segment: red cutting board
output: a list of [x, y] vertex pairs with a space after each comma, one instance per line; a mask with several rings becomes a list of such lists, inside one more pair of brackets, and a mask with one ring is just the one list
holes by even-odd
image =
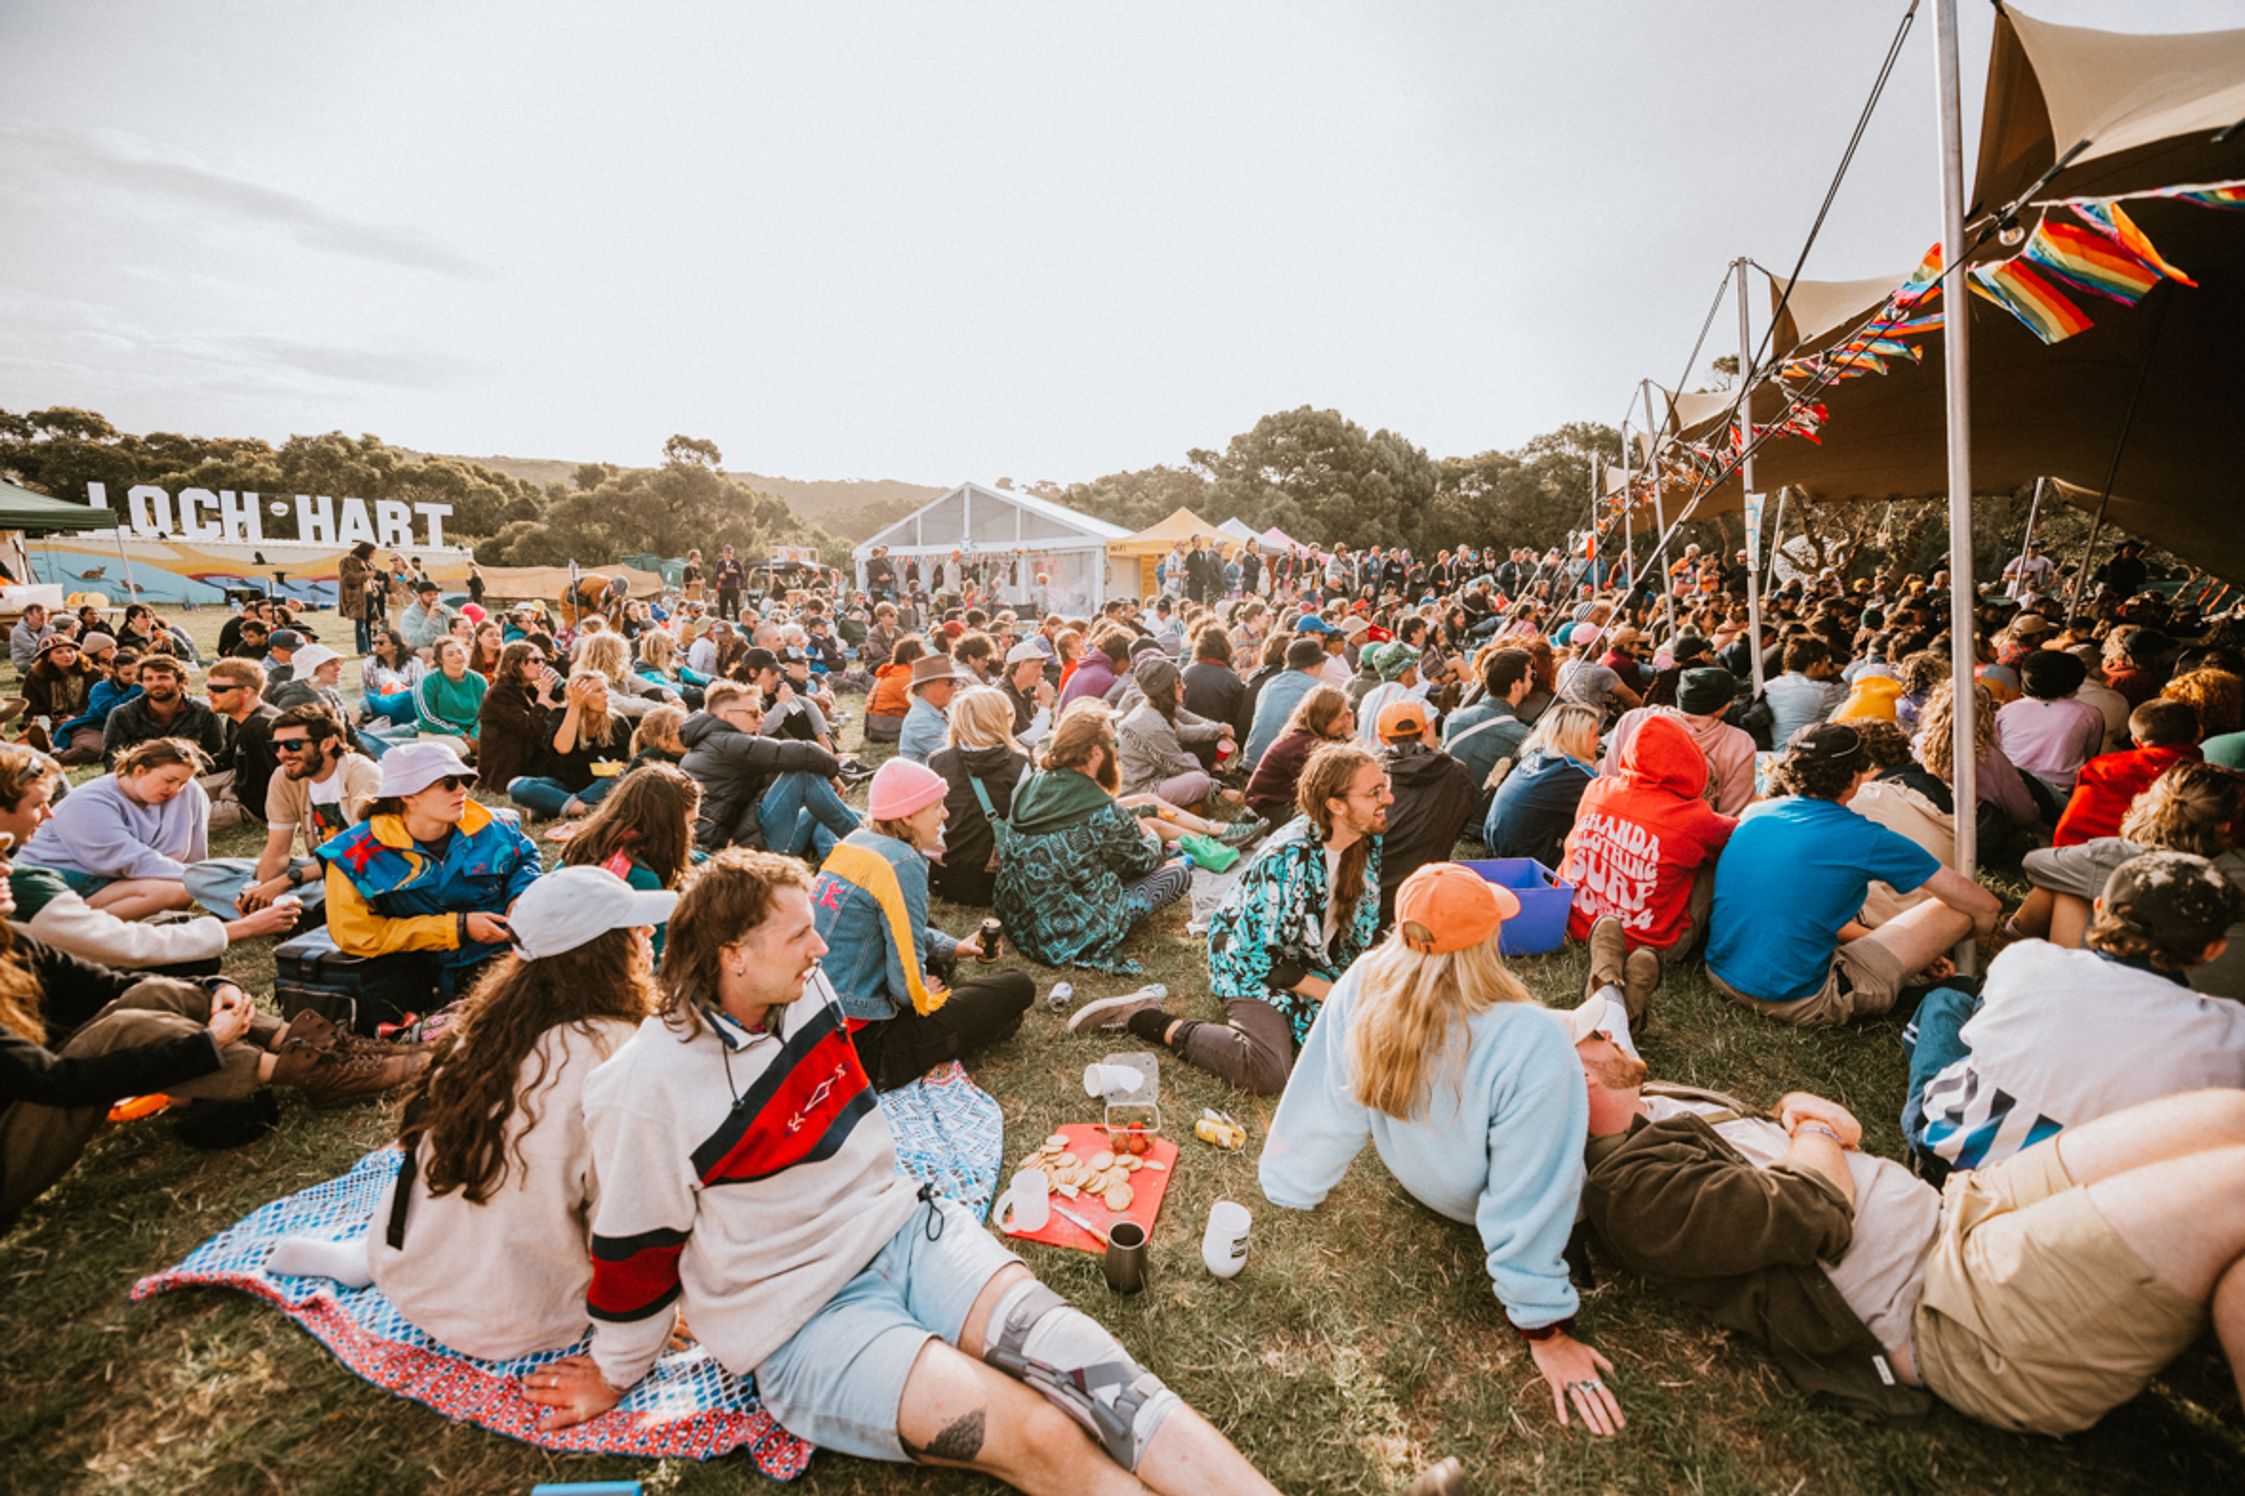
[[[1159, 1135], [1151, 1137], [1145, 1166], [1132, 1175], [1133, 1203], [1126, 1212], [1113, 1212], [1098, 1198], [1082, 1191], [1071, 1201], [1055, 1190], [1051, 1196], [1053, 1204], [1071, 1211], [1105, 1232], [1114, 1221], [1129, 1220], [1144, 1228], [1150, 1243], [1156, 1220], [1179, 1157], [1178, 1145]], [[1006, 1234], [1009, 1240], [1034, 1241], [1103, 1255], [1104, 1245], [1054, 1210], [1044, 1228], [1032, 1233]], [[1055, 1130], [1068, 1139], [1068, 1149], [1085, 1159], [1110, 1149], [1109, 1134], [1096, 1124], [1066, 1124]]]

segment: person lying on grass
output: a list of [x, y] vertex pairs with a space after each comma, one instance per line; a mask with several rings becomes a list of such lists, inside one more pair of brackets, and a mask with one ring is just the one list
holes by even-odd
[[[1498, 951], [1502, 923], [1520, 911], [1516, 895], [1453, 862], [1419, 868], [1397, 891], [1395, 929], [1335, 983], [1285, 1088], [1257, 1170], [1263, 1194], [1276, 1206], [1310, 1211], [1321, 1204], [1368, 1141], [1407, 1194], [1444, 1218], [1476, 1226], [1495, 1293], [1549, 1386], [1562, 1425], [1574, 1414], [1599, 1436], [1617, 1433], [1626, 1421], [1602, 1374], [1613, 1370], [1605, 1355], [1573, 1337], [1578, 1298], [1563, 1258], [1585, 1179], [1577, 1142], [1590, 1117], [1566, 1031], [1505, 966]], [[1610, 989], [1585, 1012], [1606, 1012]]]
[[2059, 1436], [2087, 1428], [2135, 1395], [2206, 1327], [2209, 1305], [2233, 1374], [2245, 1375], [2245, 1091], [2196, 1091], [2138, 1105], [2068, 1129], [1990, 1168], [1953, 1173], [1938, 1193], [1899, 1163], [1860, 1153], [1861, 1124], [1839, 1103], [1798, 1091], [1781, 1098], [1773, 1118], [1713, 1093], [1645, 1086], [1645, 1067], [1594, 1033], [1577, 1044], [1591, 1099], [1585, 1213], [1598, 1242], [1623, 1268], [1765, 1348], [1794, 1382], [1866, 1416], [1922, 1413], [1929, 1393], [1966, 1415], [2005, 1430]]
[[718, 853], [695, 874], [670, 918], [658, 1013], [588, 1082], [583, 1110], [601, 1191], [592, 1222], [592, 1355], [567, 1358], [526, 1377], [526, 1394], [558, 1430], [604, 1413], [654, 1365], [682, 1309], [699, 1341], [735, 1375], [754, 1375], [766, 1406], [789, 1432], [845, 1455], [981, 1470], [1023, 1490], [1043, 1492], [1267, 1492], [1273, 1489], [1224, 1438], [1101, 1327], [1040, 1283], [964, 1209], [900, 1172], [892, 1136], [825, 975], [806, 868], [791, 858], [734, 849]]
[[573, 1345], [585, 1335], [589, 1223], [598, 1191], [582, 1111], [583, 1090], [591, 1073], [626, 1043], [655, 1006], [649, 938], [678, 900], [670, 890], [636, 890], [605, 868], [573, 865], [539, 878], [512, 912], [513, 945], [467, 995], [405, 1104], [398, 1138], [406, 1156], [397, 1178], [373, 1209], [367, 1234], [340, 1242], [291, 1237], [277, 1244], [266, 1265], [268, 1273], [331, 1277], [353, 1288], [375, 1284], [408, 1321], [453, 1351], [500, 1361]]

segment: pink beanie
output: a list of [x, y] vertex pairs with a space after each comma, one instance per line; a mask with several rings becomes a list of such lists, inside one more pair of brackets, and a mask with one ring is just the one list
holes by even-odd
[[869, 794], [869, 815], [876, 820], [904, 820], [945, 797], [948, 786], [940, 776], [923, 765], [902, 758], [892, 758], [881, 765], [871, 782]]

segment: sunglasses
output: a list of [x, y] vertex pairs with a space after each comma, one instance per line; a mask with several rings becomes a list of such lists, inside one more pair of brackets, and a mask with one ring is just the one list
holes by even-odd
[[474, 775], [448, 775], [432, 781], [430, 787], [438, 787], [450, 792], [470, 787], [477, 781]]
[[277, 754], [288, 754], [306, 750], [310, 745], [309, 736], [284, 740], [276, 738], [271, 740], [271, 746]]

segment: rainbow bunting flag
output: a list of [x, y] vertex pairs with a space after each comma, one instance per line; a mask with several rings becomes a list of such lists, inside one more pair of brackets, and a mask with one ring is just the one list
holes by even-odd
[[1864, 335], [1851, 340], [1842, 347], [1842, 351], [1868, 353], [1884, 357], [1908, 357], [1914, 362], [1921, 361], [1923, 355], [1915, 346], [1891, 337], [1879, 335]]
[[1895, 306], [1906, 308], [1925, 298], [1930, 292], [1937, 291], [1943, 260], [1941, 243], [1937, 242], [1927, 250], [1920, 264], [1898, 290], [1893, 298]]
[[2106, 233], [2139, 259], [2169, 279], [2194, 288], [2199, 283], [2163, 258], [2143, 232], [2126, 213], [2117, 200], [2075, 200], [2070, 204], [2077, 215], [2096, 228]]
[[2008, 311], [2028, 327], [2045, 344], [2057, 343], [2088, 329], [2093, 322], [2060, 290], [2021, 257], [1993, 264], [1966, 268], [1972, 290]]
[[2047, 218], [2037, 225], [2022, 254], [2052, 277], [2073, 287], [2132, 306], [2160, 281], [2161, 273], [2113, 238], [2072, 222]]
[[1894, 335], [1940, 331], [1945, 325], [1945, 313], [1938, 311], [1933, 311], [1916, 316], [1883, 322], [1879, 325], [1884, 335]]
[[2212, 207], [2230, 209], [2245, 209], [2245, 184], [2231, 184], [2222, 186], [2177, 192], [2170, 195], [2184, 200]]
[[1857, 349], [1854, 344], [1826, 352], [1825, 359], [1828, 364], [1840, 369], [1885, 374], [1886, 364], [1876, 353]]

